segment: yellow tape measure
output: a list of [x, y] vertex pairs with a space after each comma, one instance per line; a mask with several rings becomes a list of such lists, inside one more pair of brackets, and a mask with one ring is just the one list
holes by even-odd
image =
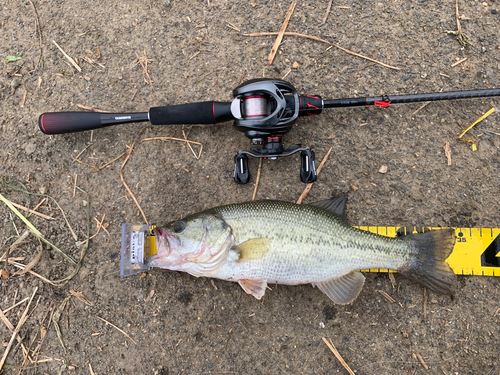
[[[454, 228], [456, 235], [456, 242], [452, 254], [448, 257], [447, 261], [450, 266], [457, 275], [471, 275], [494, 276], [500, 276], [500, 228]], [[392, 237], [414, 233], [419, 233], [442, 228], [422, 227], [372, 227], [360, 226], [359, 229], [369, 231], [381, 235]], [[381, 269], [365, 270], [366, 272], [387, 272], [388, 270]]]
[[[447, 260], [448, 263], [457, 275], [471, 275], [494, 276], [500, 276], [500, 228], [455, 228], [456, 236], [456, 242], [452, 253]], [[398, 227], [376, 226], [360, 226], [356, 228], [382, 235], [392, 237], [414, 233], [420, 233], [432, 230], [438, 230], [443, 228], [425, 227]], [[149, 255], [153, 255], [157, 253], [155, 235], [149, 235]], [[373, 269], [369, 270], [363, 270], [363, 272], [387, 272], [390, 270], [384, 269]]]

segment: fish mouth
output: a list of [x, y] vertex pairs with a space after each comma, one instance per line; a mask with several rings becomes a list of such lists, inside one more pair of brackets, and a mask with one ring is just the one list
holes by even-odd
[[160, 258], [165, 258], [169, 256], [171, 252], [170, 239], [171, 236], [162, 228], [154, 228], [153, 232], [155, 236], [157, 253], [151, 257], [151, 259]]

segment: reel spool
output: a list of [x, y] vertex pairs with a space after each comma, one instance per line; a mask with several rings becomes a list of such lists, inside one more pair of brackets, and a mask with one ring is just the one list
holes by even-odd
[[244, 151], [239, 151], [235, 158], [235, 165], [234, 178], [237, 183], [242, 184], [249, 183], [250, 173], [248, 169], [248, 156], [274, 160], [278, 157], [286, 157], [301, 151], [301, 166], [300, 175], [302, 183], [310, 183], [316, 181], [317, 177], [314, 161], [315, 156], [313, 151], [308, 147], [302, 148], [298, 144], [285, 148], [282, 142], [283, 135], [290, 131], [299, 115], [300, 101], [296, 89], [289, 83], [281, 80], [255, 79], [244, 83], [233, 90], [234, 99], [231, 105], [231, 112], [234, 117], [234, 127], [239, 131], [243, 132], [250, 139], [252, 144], [260, 146], [251, 148], [252, 152]]

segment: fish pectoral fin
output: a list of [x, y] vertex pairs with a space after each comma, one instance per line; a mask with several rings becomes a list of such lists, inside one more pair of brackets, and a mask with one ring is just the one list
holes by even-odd
[[313, 286], [316, 286], [334, 302], [338, 304], [348, 304], [353, 302], [359, 294], [364, 284], [365, 278], [361, 272], [352, 272], [338, 278], [319, 283], [313, 284]]
[[266, 238], [252, 238], [236, 246], [239, 251], [240, 255], [238, 260], [254, 260], [262, 258], [269, 249], [269, 240]]
[[267, 280], [264, 279], [258, 280], [241, 279], [237, 281], [239, 284], [246, 293], [251, 295], [255, 297], [255, 298], [259, 300], [264, 296], [267, 285]]

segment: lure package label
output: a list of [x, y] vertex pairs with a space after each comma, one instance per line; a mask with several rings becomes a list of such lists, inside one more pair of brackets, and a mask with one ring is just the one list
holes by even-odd
[[122, 228], [121, 253], [121, 266], [120, 273], [122, 277], [128, 276], [139, 273], [148, 271], [150, 268], [147, 264], [147, 258], [156, 253], [156, 244], [154, 235], [152, 232], [153, 227], [146, 225], [138, 225], [123, 223]]

